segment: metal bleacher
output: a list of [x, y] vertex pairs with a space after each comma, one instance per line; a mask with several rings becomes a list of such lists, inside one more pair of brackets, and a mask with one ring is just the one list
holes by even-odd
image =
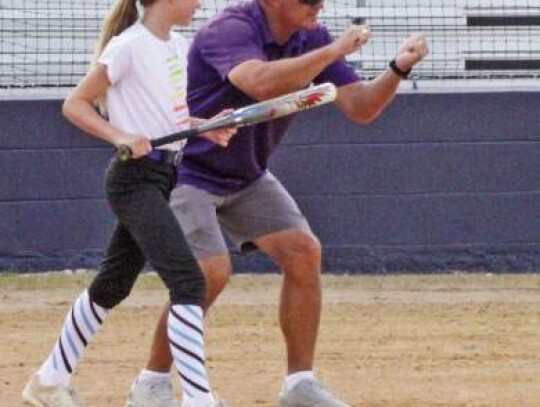
[[[349, 57], [350, 62], [361, 68], [367, 77], [372, 77], [382, 70], [393, 56], [400, 42], [412, 32], [425, 32], [429, 39], [431, 54], [415, 71], [416, 79], [509, 78], [538, 78], [540, 74], [540, 0], [419, 0], [400, 2], [396, 0], [326, 0], [320, 17], [334, 35], [338, 35], [350, 24], [352, 17], [364, 17], [373, 30], [373, 40], [359, 52]], [[111, 4], [110, 0], [71, 0], [67, 5], [58, 0], [0, 0], [0, 88], [36, 88], [71, 87], [86, 72], [101, 23]], [[190, 29], [180, 29], [189, 39], [207, 18], [231, 2], [223, 0], [204, 1]]]

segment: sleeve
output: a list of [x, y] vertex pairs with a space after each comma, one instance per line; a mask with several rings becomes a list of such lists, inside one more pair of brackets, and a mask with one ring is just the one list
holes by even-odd
[[116, 84], [119, 80], [129, 72], [131, 65], [131, 56], [129, 43], [125, 41], [120, 37], [113, 37], [109, 42], [98, 59], [98, 62], [107, 66], [107, 73], [109, 81], [112, 85]]
[[[329, 65], [314, 79], [314, 83], [319, 84], [319, 83], [330, 82], [338, 87], [347, 85], [354, 82], [365, 79], [363, 76], [358, 74], [352, 66], [343, 58], [342, 58]], [[312, 38], [312, 42], [317, 47], [321, 47], [330, 44], [333, 40], [327, 29], [322, 25], [314, 34]]]
[[252, 21], [239, 17], [232, 17], [220, 21], [219, 24], [211, 24], [199, 33], [197, 45], [204, 60], [216, 70], [220, 76], [222, 80], [225, 80], [228, 74], [234, 67], [243, 62], [249, 60], [256, 59], [266, 61], [267, 57], [263, 49], [263, 41], [258, 29], [254, 26]]

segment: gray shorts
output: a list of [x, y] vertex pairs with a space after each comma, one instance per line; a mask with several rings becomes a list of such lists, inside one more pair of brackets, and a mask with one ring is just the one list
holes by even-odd
[[172, 193], [170, 203], [173, 211], [180, 224], [188, 243], [197, 259], [201, 260], [216, 255], [221, 255], [228, 252], [228, 248], [222, 230], [239, 250], [244, 251], [256, 250], [253, 240], [264, 235], [288, 229], [295, 228], [311, 231], [308, 223], [294, 200], [282, 185], [268, 170], [263, 176], [249, 186], [238, 192], [227, 196], [215, 195], [190, 185], [183, 185], [175, 188]]

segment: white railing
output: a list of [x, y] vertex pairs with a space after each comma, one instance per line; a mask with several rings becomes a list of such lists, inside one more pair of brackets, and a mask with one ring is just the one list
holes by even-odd
[[[364, 16], [373, 29], [373, 40], [359, 52], [349, 57], [349, 61], [370, 77], [380, 72], [394, 55], [399, 43], [412, 32], [423, 31], [429, 38], [431, 53], [414, 72], [418, 80], [454, 78], [473, 78], [522, 77], [540, 78], [540, 71], [532, 69], [476, 71], [465, 70], [465, 61], [469, 59], [491, 59], [540, 60], [540, 26], [502, 27], [467, 27], [467, 16], [540, 16], [540, 0], [417, 0], [413, 1], [381, 0], [326, 0], [321, 19], [333, 35], [338, 35], [350, 24], [352, 17]], [[0, 88], [17, 87], [60, 87], [73, 85], [87, 70], [102, 19], [106, 14], [111, 2], [107, 0], [73, 0], [63, 3], [59, 0], [0, 0]], [[231, 3], [227, 0], [215, 0], [210, 7], [198, 10], [192, 29], [180, 29], [189, 39], [203, 22], [218, 10]]]

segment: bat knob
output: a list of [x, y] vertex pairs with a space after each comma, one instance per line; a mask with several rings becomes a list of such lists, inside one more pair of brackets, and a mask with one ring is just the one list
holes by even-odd
[[130, 147], [126, 145], [120, 145], [117, 150], [117, 154], [116, 152], [117, 158], [121, 161], [126, 161], [132, 158], [133, 154], [133, 153]]
[[351, 22], [352, 24], [357, 25], [364, 25], [366, 22], [366, 18], [362, 17], [356, 17], [351, 20]]

